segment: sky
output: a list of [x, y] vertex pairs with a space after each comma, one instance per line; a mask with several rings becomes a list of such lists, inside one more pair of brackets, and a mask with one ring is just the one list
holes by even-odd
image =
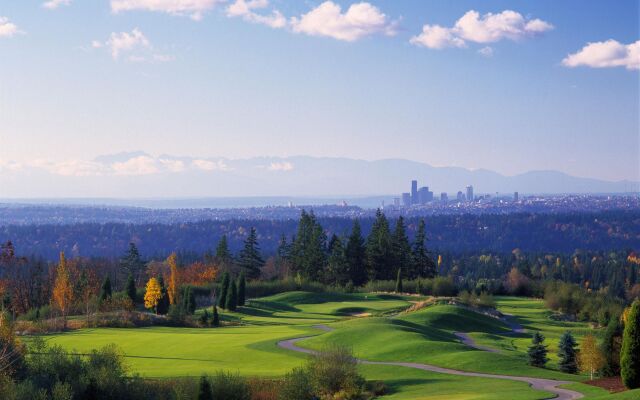
[[612, 180], [640, 180], [640, 34], [638, 1], [541, 0], [537, 1], [355, 1], [215, 0], [0, 0], [0, 173], [5, 176], [26, 168], [40, 168], [54, 174], [87, 174], [87, 163], [101, 155], [140, 150], [149, 154], [237, 159], [261, 156], [293, 156], [344, 157], [369, 160], [400, 158], [441, 166], [489, 169], [508, 176], [533, 170], [557, 170], [576, 176]]

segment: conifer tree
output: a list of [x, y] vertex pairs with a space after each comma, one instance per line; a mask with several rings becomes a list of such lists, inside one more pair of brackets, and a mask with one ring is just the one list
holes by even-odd
[[170, 303], [168, 293], [165, 285], [163, 276], [161, 274], [158, 278], [158, 282], [160, 286], [161, 290], [161, 297], [158, 303], [157, 308], [157, 313], [160, 315], [165, 315], [169, 312]]
[[229, 266], [233, 261], [233, 257], [229, 249], [228, 244], [227, 236], [223, 235], [219, 241], [216, 249], [215, 258], [217, 262], [224, 266]]
[[527, 356], [528, 354], [528, 364], [537, 367], [544, 367], [548, 360], [547, 355], [548, 351], [547, 346], [543, 344], [545, 337], [538, 332], [536, 332], [532, 339], [532, 345], [528, 349]]
[[202, 376], [200, 380], [197, 399], [200, 400], [213, 400], [213, 398], [212, 389], [208, 379], [204, 376]]
[[367, 282], [366, 259], [366, 251], [364, 238], [362, 236], [360, 224], [358, 220], [355, 220], [353, 224], [352, 230], [347, 242], [345, 250], [345, 256], [350, 279], [355, 286], [360, 286]]
[[610, 320], [605, 331], [603, 339], [600, 348], [605, 357], [605, 363], [602, 371], [603, 375], [608, 377], [619, 376], [620, 372], [620, 355], [621, 349], [623, 328], [619, 317], [613, 316]]
[[219, 315], [217, 308], [217, 307], [214, 303], [213, 307], [212, 326], [216, 327], [220, 326], [220, 322]]
[[238, 297], [237, 295], [238, 300], [237, 302], [238, 306], [244, 306], [246, 300], [245, 296], [246, 286], [246, 281], [244, 273], [244, 271], [241, 271], [238, 281], [237, 287], [238, 289]]
[[396, 293], [402, 293], [403, 291], [403, 285], [401, 272], [402, 270], [403, 269], [399, 268], [397, 273], [396, 286]]
[[184, 288], [183, 295], [183, 308], [184, 312], [193, 315], [196, 309], [196, 304], [195, 295], [190, 285]]
[[298, 225], [297, 233], [292, 244], [291, 255], [291, 260], [293, 264], [294, 272], [299, 273], [305, 278], [313, 280], [317, 280], [321, 278], [323, 268], [326, 266], [326, 235], [322, 227], [317, 221], [313, 212], [308, 213], [303, 209]]
[[348, 266], [347, 263], [344, 246], [342, 244], [342, 240], [335, 234], [331, 237], [328, 248], [329, 250], [328, 267], [323, 280], [328, 283], [332, 283], [338, 285], [346, 285], [349, 280]]
[[101, 290], [99, 298], [101, 302], [105, 301], [111, 298], [112, 296], [112, 289], [111, 282], [109, 276], [106, 276], [101, 287]]
[[231, 279], [229, 273], [225, 271], [223, 274], [220, 287], [220, 294], [218, 300], [218, 305], [224, 308], [226, 307], [226, 301], [227, 295], [229, 288]]
[[632, 305], [626, 320], [623, 336], [621, 355], [621, 374], [624, 385], [629, 389], [633, 389], [640, 388], [640, 300], [635, 300]]
[[[405, 272], [408, 271], [412, 260], [412, 253], [404, 222], [404, 217], [399, 216], [396, 223], [395, 229], [393, 233], [392, 242], [393, 259], [392, 263], [394, 268], [403, 269]], [[410, 278], [416, 278], [412, 274], [408, 274]]]
[[410, 277], [434, 278], [437, 274], [436, 264], [432, 258], [426, 246], [426, 240], [427, 242], [425, 224], [424, 220], [420, 220], [412, 248], [412, 273]]
[[127, 295], [131, 301], [134, 306], [136, 302], [136, 290], [134, 278], [132, 273], [129, 273], [125, 288], [125, 291]]
[[245, 270], [250, 278], [255, 278], [259, 277], [261, 268], [264, 264], [264, 261], [260, 253], [260, 250], [258, 242], [256, 229], [252, 227], [249, 234], [244, 243], [244, 246], [239, 255], [238, 261], [238, 265]]
[[573, 374], [577, 373], [578, 369], [577, 360], [577, 352], [576, 350], [577, 344], [572, 334], [568, 331], [561, 336], [558, 347], [558, 355], [559, 359], [558, 366], [561, 371], [567, 373]]
[[230, 284], [225, 303], [225, 308], [230, 311], [235, 311], [237, 307], [237, 295], [238, 297], [237, 288], [235, 282], [236, 281], [231, 281]]
[[367, 239], [366, 248], [366, 254], [368, 273], [370, 279], [381, 280], [389, 280], [393, 279], [394, 271], [392, 264], [393, 260], [393, 255], [392, 238], [389, 229], [388, 220], [379, 208], [376, 213], [376, 218], [373, 224], [372, 229]]
[[144, 261], [142, 260], [137, 247], [134, 242], [129, 243], [129, 248], [125, 255], [120, 259], [120, 267], [128, 274], [132, 275], [135, 281], [140, 278], [141, 273], [144, 269], [145, 265]]

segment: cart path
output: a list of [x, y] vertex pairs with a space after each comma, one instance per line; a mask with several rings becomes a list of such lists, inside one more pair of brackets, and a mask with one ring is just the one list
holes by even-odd
[[[582, 393], [558, 387], [558, 386], [571, 383], [570, 381], [562, 381], [547, 379], [505, 375], [491, 374], [461, 371], [427, 364], [404, 362], [393, 362], [371, 361], [358, 359], [358, 363], [369, 365], [376, 365], [395, 366], [422, 370], [439, 373], [461, 376], [508, 380], [526, 382], [534, 389], [549, 392], [554, 394], [554, 398], [558, 400], [575, 400], [583, 397]], [[289, 350], [309, 354], [316, 354], [316, 351], [298, 346], [296, 343], [313, 336], [305, 336], [292, 339], [284, 340], [277, 343], [279, 347]], [[326, 325], [315, 325], [314, 328], [328, 332], [334, 329]]]

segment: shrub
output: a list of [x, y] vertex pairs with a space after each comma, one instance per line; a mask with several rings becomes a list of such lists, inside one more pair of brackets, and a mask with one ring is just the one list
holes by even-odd
[[365, 380], [358, 374], [357, 367], [357, 362], [351, 350], [342, 346], [332, 346], [326, 348], [313, 356], [307, 367], [314, 392], [317, 396], [330, 398], [335, 395], [342, 392], [344, 398], [352, 398], [357, 395], [360, 395], [364, 390]]
[[249, 386], [246, 380], [237, 374], [233, 374], [224, 372], [219, 372], [211, 378], [213, 399], [238, 400], [251, 400], [251, 395]]
[[302, 368], [295, 368], [284, 377], [279, 396], [279, 400], [314, 400], [313, 389], [310, 377], [306, 369]]

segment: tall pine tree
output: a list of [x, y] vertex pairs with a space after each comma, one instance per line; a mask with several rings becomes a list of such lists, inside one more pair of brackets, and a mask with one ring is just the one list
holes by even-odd
[[370, 279], [375, 280], [390, 280], [394, 278], [393, 259], [393, 252], [392, 239], [389, 228], [388, 220], [379, 208], [376, 213], [376, 217], [366, 243], [366, 254], [368, 274]]
[[635, 300], [632, 305], [626, 321], [623, 336], [621, 355], [621, 374], [624, 385], [629, 389], [633, 389], [640, 388], [640, 300]]
[[352, 230], [347, 242], [345, 250], [345, 255], [350, 279], [355, 286], [360, 286], [367, 282], [366, 259], [366, 251], [364, 238], [362, 236], [360, 224], [358, 220], [355, 220], [353, 224]]
[[297, 233], [292, 244], [291, 255], [294, 271], [299, 273], [306, 278], [313, 280], [319, 280], [327, 261], [326, 236], [322, 227], [317, 221], [313, 212], [308, 213], [303, 209], [298, 225]]
[[349, 280], [348, 266], [346, 258], [344, 246], [342, 245], [342, 241], [335, 233], [329, 241], [329, 250], [328, 267], [324, 279], [325, 283], [330, 283], [342, 286], [346, 285]]
[[620, 356], [622, 340], [623, 328], [619, 317], [613, 316], [610, 320], [605, 331], [600, 347], [601, 352], [605, 357], [605, 364], [603, 368], [603, 375], [608, 377], [619, 376], [620, 372]]
[[233, 257], [229, 249], [228, 244], [227, 236], [223, 235], [220, 239], [217, 245], [216, 249], [215, 258], [216, 262], [225, 267], [229, 267], [233, 262]]
[[246, 293], [245, 295], [246, 289], [246, 281], [244, 273], [244, 271], [241, 271], [241, 272], [238, 279], [237, 290], [238, 288], [237, 302], [238, 306], [243, 306], [245, 305], [246, 297], [245, 299]]
[[237, 287], [235, 281], [231, 281], [229, 289], [227, 293], [227, 295], [225, 303], [225, 308], [230, 311], [235, 311], [237, 308], [238, 300], [238, 296]]
[[218, 299], [218, 305], [224, 308], [225, 306], [226, 299], [230, 284], [231, 279], [229, 273], [225, 271], [222, 276], [220, 288], [220, 291]]
[[392, 240], [393, 254], [393, 267], [397, 269], [401, 269], [405, 271], [409, 270], [412, 258], [412, 253], [404, 222], [404, 218], [400, 215], [397, 220]]
[[558, 347], [558, 355], [559, 359], [558, 366], [561, 371], [567, 373], [573, 374], [577, 373], [578, 369], [577, 360], [577, 352], [576, 350], [577, 344], [572, 334], [568, 331], [561, 336]]
[[132, 273], [129, 273], [125, 289], [125, 292], [130, 300], [134, 306], [136, 302], [136, 288], [134, 280], [133, 275]]
[[548, 351], [547, 346], [543, 344], [545, 339], [543, 335], [536, 331], [532, 339], [532, 345], [529, 347], [527, 352], [529, 365], [537, 367], [544, 367], [548, 360], [547, 355]]
[[424, 220], [420, 220], [412, 248], [412, 264], [411, 273], [409, 274], [409, 278], [414, 278], [418, 277], [425, 278], [434, 278], [437, 274], [436, 264], [430, 254], [426, 246], [426, 232]]
[[166, 315], [168, 312], [170, 304], [168, 292], [164, 282], [164, 278], [161, 274], [158, 279], [159, 284], [161, 289], [161, 294], [162, 296], [159, 301], [157, 307], [157, 313], [161, 315]]
[[112, 295], [112, 290], [111, 281], [109, 277], [110, 276], [106, 276], [101, 287], [100, 295], [99, 298], [101, 302], [111, 299]]
[[139, 284], [142, 273], [144, 271], [145, 265], [144, 261], [141, 258], [137, 247], [134, 242], [130, 242], [128, 251], [125, 254], [120, 260], [120, 265], [126, 274], [133, 276], [135, 282]]
[[249, 277], [254, 279], [259, 277], [261, 268], [264, 264], [264, 261], [260, 253], [260, 250], [257, 238], [257, 233], [255, 228], [252, 226], [250, 232], [244, 243], [244, 246], [239, 255], [238, 261], [238, 265], [244, 269]]

